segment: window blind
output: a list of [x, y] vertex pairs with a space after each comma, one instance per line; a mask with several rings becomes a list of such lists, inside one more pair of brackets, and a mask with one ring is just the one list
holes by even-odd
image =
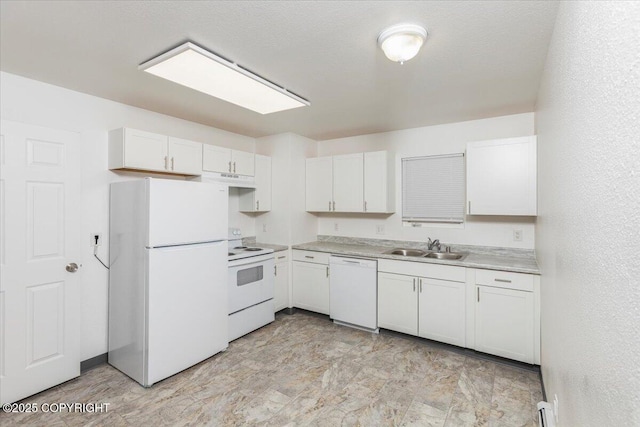
[[464, 154], [457, 154], [407, 158], [402, 158], [402, 211], [403, 221], [442, 222], [460, 223], [464, 221], [465, 190], [464, 173]]

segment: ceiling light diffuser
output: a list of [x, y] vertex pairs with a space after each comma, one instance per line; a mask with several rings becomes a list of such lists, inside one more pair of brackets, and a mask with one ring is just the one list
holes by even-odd
[[387, 28], [382, 31], [378, 37], [378, 44], [385, 54], [388, 59], [402, 64], [416, 56], [427, 37], [427, 33], [426, 29], [418, 25], [412, 24], [400, 24]]
[[212, 96], [262, 114], [266, 114], [310, 105], [310, 102], [236, 64], [214, 54], [190, 42], [188, 42], [140, 65], [138, 69]]

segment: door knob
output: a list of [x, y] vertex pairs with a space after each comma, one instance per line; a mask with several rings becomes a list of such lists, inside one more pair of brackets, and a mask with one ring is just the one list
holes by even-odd
[[67, 264], [65, 269], [66, 269], [67, 272], [73, 273], [77, 272], [77, 271], [79, 268], [78, 264], [72, 262], [72, 263]]

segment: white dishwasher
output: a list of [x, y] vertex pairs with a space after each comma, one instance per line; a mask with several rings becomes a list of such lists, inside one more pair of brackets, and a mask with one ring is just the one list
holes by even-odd
[[377, 260], [331, 256], [329, 261], [330, 267], [330, 316], [335, 323], [353, 326], [378, 333], [377, 320]]

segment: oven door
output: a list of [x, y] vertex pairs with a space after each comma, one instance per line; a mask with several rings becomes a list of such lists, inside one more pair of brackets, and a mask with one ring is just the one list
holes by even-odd
[[229, 304], [229, 315], [246, 308], [273, 298], [274, 292], [274, 256], [272, 254], [253, 257], [235, 260], [229, 262], [228, 292]]

